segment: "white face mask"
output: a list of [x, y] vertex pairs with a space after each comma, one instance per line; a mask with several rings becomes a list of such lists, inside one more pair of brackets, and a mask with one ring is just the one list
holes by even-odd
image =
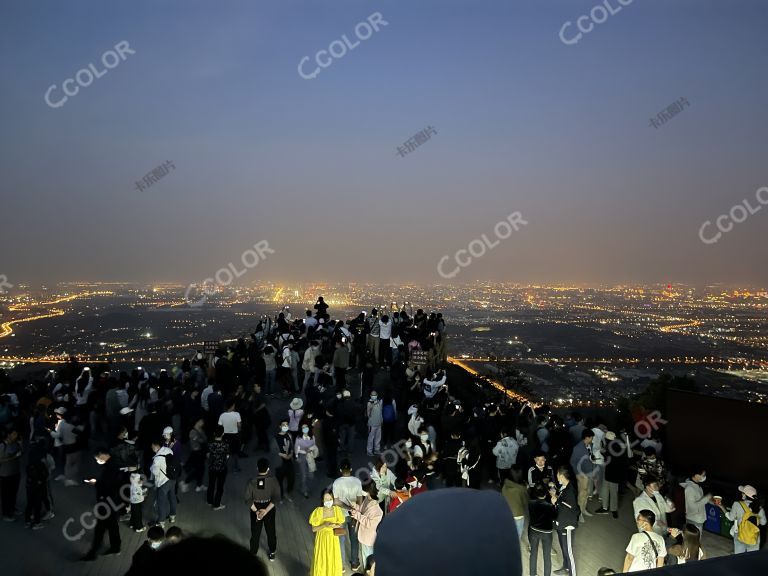
[[702, 475], [704, 476], [701, 476], [699, 482], [697, 483], [702, 483], [706, 482], [706, 475]]
[[326, 508], [331, 508], [333, 505], [334, 504], [332, 500], [327, 500], [323, 503]]
[[421, 435], [420, 438], [422, 442], [427, 442], [429, 440], [429, 436], [427, 435]]
[[374, 402], [378, 400], [378, 396], [376, 395], [371, 395], [370, 399], [373, 403]]
[[406, 448], [412, 448], [412, 441], [408, 440], [405, 444]]
[[153, 549], [159, 549], [162, 544], [162, 542], [150, 542], [150, 547]]
[[284, 433], [288, 432], [289, 428], [288, 426], [281, 426], [281, 432]]
[[308, 434], [309, 430], [309, 428], [307, 427], [303, 427], [302, 430], [303, 434]]

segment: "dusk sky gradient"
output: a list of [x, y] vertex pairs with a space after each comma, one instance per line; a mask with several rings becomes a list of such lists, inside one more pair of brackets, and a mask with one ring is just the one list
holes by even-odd
[[[208, 277], [263, 239], [276, 251], [239, 281], [372, 281], [446, 283], [436, 272], [437, 260], [462, 248], [516, 210], [529, 224], [454, 278], [457, 283], [481, 279], [525, 282], [767, 284], [768, 205], [710, 246], [699, 240], [699, 227], [768, 185], [768, 7], [766, 0], [636, 0], [570, 47], [557, 37], [562, 24], [590, 11], [598, 0], [342, 0], [4, 1], [0, 5], [0, 111], [0, 185], [3, 214], [0, 271], [11, 283], [77, 280], [190, 282]], [[55, 110], [43, 98], [48, 87], [71, 77], [123, 39], [137, 52]], [[299, 77], [297, 65], [344, 34], [353, 39], [355, 26], [377, 10], [389, 24], [310, 81]], [[146, 191], [137, 191], [134, 182], [168, 159], [177, 168]], [[406, 157], [396, 155], [396, 147], [430, 124], [438, 133]], [[683, 96], [691, 105], [657, 130], [649, 125], [650, 118]]]

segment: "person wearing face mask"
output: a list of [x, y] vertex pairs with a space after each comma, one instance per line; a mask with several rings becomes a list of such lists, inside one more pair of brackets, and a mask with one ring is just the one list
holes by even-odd
[[706, 480], [706, 471], [702, 469], [697, 469], [686, 481], [680, 484], [684, 489], [685, 495], [686, 521], [694, 525], [702, 532], [704, 523], [706, 520], [706, 514], [705, 505], [713, 500], [710, 492], [705, 493], [702, 486]]
[[380, 449], [383, 419], [383, 406], [376, 390], [371, 393], [366, 409], [366, 413], [368, 426], [367, 455], [370, 457], [380, 453]]
[[147, 540], [141, 545], [133, 556], [130, 571], [131, 574], [145, 574], [147, 569], [151, 568], [154, 562], [156, 553], [163, 545], [165, 538], [164, 530], [159, 526], [152, 526], [147, 532]]
[[122, 473], [111, 458], [108, 448], [98, 448], [94, 454], [96, 462], [100, 465], [101, 474], [98, 480], [94, 479], [86, 480], [88, 484], [95, 484], [98, 504], [106, 504], [98, 507], [106, 509], [104, 514], [95, 515], [96, 519], [93, 541], [90, 550], [81, 560], [87, 561], [93, 561], [101, 548], [105, 533], [109, 532], [110, 549], [106, 554], [119, 554], [121, 549], [121, 541], [118, 520], [118, 514], [113, 503], [122, 502], [120, 491], [122, 484]]
[[266, 530], [268, 543], [268, 559], [274, 562], [277, 548], [276, 521], [276, 506], [280, 491], [277, 480], [269, 476], [269, 461], [265, 458], [261, 458], [257, 463], [258, 476], [250, 480], [246, 487], [244, 499], [250, 510], [251, 529], [250, 550], [253, 555], [257, 555], [259, 549], [260, 537], [263, 526]]
[[733, 538], [734, 544], [734, 554], [756, 551], [760, 549], [760, 531], [759, 526], [765, 526], [767, 521], [765, 511], [757, 500], [757, 490], [749, 484], [738, 488], [741, 495], [741, 500], [735, 501], [728, 512], [720, 501], [716, 504], [725, 514], [728, 519], [733, 522], [730, 534]]
[[309, 523], [315, 535], [315, 542], [313, 559], [310, 576], [340, 576], [343, 572], [343, 567], [340, 540], [339, 536], [344, 529], [344, 517], [341, 508], [334, 504], [333, 493], [329, 490], [324, 490], [322, 497], [322, 506], [315, 508], [309, 519]]
[[435, 466], [438, 456], [435, 450], [433, 441], [430, 437], [429, 433], [425, 428], [419, 429], [418, 442], [413, 447], [413, 457], [421, 460], [421, 465], [416, 467], [423, 470], [427, 481], [430, 483], [435, 473]]
[[638, 490], [644, 490], [644, 477], [650, 476], [655, 478], [663, 485], [666, 474], [663, 462], [659, 458], [654, 448], [649, 446], [644, 449], [643, 455], [637, 465], [637, 473], [636, 486]]
[[627, 547], [623, 569], [624, 573], [644, 571], [662, 567], [667, 553], [664, 538], [654, 531], [655, 514], [649, 510], [641, 510], [636, 516], [636, 521], [638, 533], [633, 534]]
[[659, 491], [659, 481], [654, 477], [646, 476], [644, 490], [633, 502], [633, 510], [636, 518], [641, 510], [649, 510], [653, 512], [655, 520], [653, 524], [653, 530], [660, 536], [665, 537], [668, 529], [667, 514], [673, 512], [675, 508], [671, 501], [663, 497]]
[[346, 541], [348, 536], [350, 545], [349, 563], [353, 572], [359, 568], [359, 545], [357, 535], [357, 522], [348, 513], [362, 501], [364, 494], [361, 480], [353, 475], [351, 462], [346, 459], [341, 462], [340, 468], [341, 476], [333, 482], [332, 490], [336, 505], [340, 506], [344, 513], [347, 532], [347, 536], [340, 536], [342, 557], [346, 555]]
[[294, 446], [294, 453], [296, 458], [299, 471], [300, 487], [305, 498], [309, 498], [308, 491], [308, 484], [313, 475], [311, 468], [310, 459], [314, 460], [318, 452], [315, 440], [314, 435], [308, 423], [305, 420], [301, 425], [301, 433], [296, 439]]
[[[276, 470], [276, 478], [280, 488], [280, 494], [281, 500], [286, 499], [290, 502], [293, 502], [290, 496], [293, 490], [295, 481], [295, 472], [293, 463], [294, 457], [294, 441], [289, 429], [288, 420], [282, 420], [279, 425], [278, 432], [275, 436], [275, 441], [277, 448], [277, 452], [280, 459], [280, 464]], [[284, 480], [286, 485], [284, 491], [283, 484]]]
[[395, 487], [396, 477], [392, 471], [388, 469], [386, 462], [378, 455], [373, 464], [373, 468], [371, 471], [371, 479], [376, 487], [379, 503], [383, 511], [387, 510], [389, 506], [390, 496]]

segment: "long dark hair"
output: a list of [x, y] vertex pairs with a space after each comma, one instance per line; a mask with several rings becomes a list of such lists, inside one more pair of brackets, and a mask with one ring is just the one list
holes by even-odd
[[699, 560], [701, 545], [700, 547], [701, 535], [699, 529], [694, 525], [690, 523], [686, 523], [683, 530], [683, 556], [686, 561], [694, 561]]

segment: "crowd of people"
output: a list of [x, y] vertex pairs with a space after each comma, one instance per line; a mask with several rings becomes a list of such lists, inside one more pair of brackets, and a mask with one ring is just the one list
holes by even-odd
[[[262, 532], [266, 532], [266, 560], [275, 561], [278, 551], [276, 516], [281, 505], [296, 498], [315, 498], [316, 477], [325, 475], [324, 487], [306, 523], [316, 539], [310, 566], [312, 576], [339, 576], [346, 568], [371, 575], [375, 570], [379, 529], [402, 505], [421, 494], [454, 487], [500, 491], [507, 503], [521, 548], [529, 551], [530, 575], [537, 575], [541, 550], [544, 576], [551, 576], [553, 540], [558, 542], [562, 564], [554, 574], [575, 574], [579, 527], [595, 514], [619, 517], [621, 499], [630, 498], [638, 531], [627, 544], [623, 573], [669, 564], [696, 561], [707, 557], [701, 543], [707, 502], [721, 508], [733, 525], [734, 553], [760, 549], [760, 527], [767, 523], [760, 496], [752, 485], [739, 486], [740, 497], [729, 509], [708, 488], [705, 470], [694, 470], [683, 483], [675, 480], [664, 463], [659, 430], [639, 435], [637, 427], [584, 418], [575, 412], [562, 417], [543, 407], [517, 403], [494, 389], [449, 385], [446, 325], [442, 315], [404, 307], [366, 311], [349, 320], [332, 319], [323, 297], [297, 319], [286, 306], [276, 317], [264, 317], [252, 333], [207, 356], [202, 350], [171, 369], [154, 373], [139, 367], [129, 372], [93, 371], [74, 363], [40, 381], [9, 391], [0, 403], [0, 491], [4, 520], [14, 522], [22, 477], [26, 487], [26, 524], [40, 530], [55, 514], [50, 482], [60, 481], [65, 488], [83, 484], [83, 455], [91, 451], [101, 473], [92, 482], [105, 513], [98, 515], [91, 546], [83, 560], [94, 560], [109, 534], [108, 554], [121, 552], [120, 518], [135, 532], [147, 532], [147, 542], [134, 556], [134, 573], [151, 564], [154, 552], [182, 538], [175, 523], [187, 492], [202, 493], [213, 514], [235, 504], [224, 500], [227, 475], [240, 473], [242, 459], [261, 453], [243, 497], [251, 522], [250, 552], [258, 557]], [[365, 457], [365, 465], [356, 469], [351, 462]]]

